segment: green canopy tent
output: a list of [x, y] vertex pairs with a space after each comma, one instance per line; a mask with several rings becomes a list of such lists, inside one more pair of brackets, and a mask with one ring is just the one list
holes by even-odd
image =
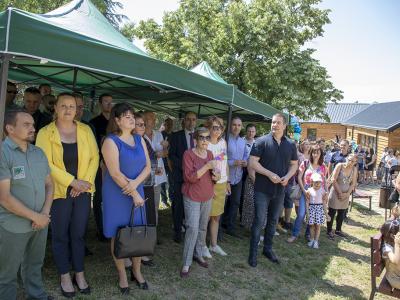
[[224, 84], [228, 87], [232, 87], [232, 97], [236, 107], [241, 107], [242, 111], [237, 109], [235, 113], [236, 115], [240, 115], [243, 119], [247, 119], [245, 113], [252, 113], [257, 114], [256, 111], [262, 107], [266, 109], [270, 112], [270, 117], [265, 119], [271, 119], [271, 116], [276, 113], [280, 113], [280, 111], [276, 109], [269, 105], [257, 100], [246, 94], [242, 92], [232, 85], [230, 85], [214, 70], [211, 67], [207, 62], [203, 61], [191, 69], [190, 71]]
[[0, 53], [1, 59], [0, 124], [3, 124], [6, 86], [7, 78], [26, 84], [49, 83], [58, 88], [68, 90], [76, 90], [90, 95], [110, 92], [117, 101], [128, 101], [138, 108], [162, 112], [177, 116], [188, 110], [196, 111], [200, 117], [225, 113], [230, 106], [230, 111], [250, 120], [268, 120], [276, 110], [263, 103], [235, 103], [235, 87], [207, 78], [166, 62], [161, 61], [151, 57], [136, 47], [111, 25], [89, 0], [75, 0], [47, 14], [35, 14], [12, 8], [0, 13]]

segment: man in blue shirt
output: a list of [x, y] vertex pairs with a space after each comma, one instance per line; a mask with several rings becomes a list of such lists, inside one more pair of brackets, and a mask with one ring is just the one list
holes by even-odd
[[284, 201], [285, 189], [290, 178], [296, 173], [298, 165], [298, 160], [296, 147], [294, 142], [284, 136], [284, 134], [287, 124], [285, 116], [279, 113], [274, 115], [272, 119], [271, 132], [257, 139], [251, 151], [249, 164], [256, 172], [256, 176], [254, 190], [254, 195], [255, 215], [251, 231], [250, 250], [248, 261], [250, 266], [256, 267], [257, 263], [257, 249], [262, 227], [265, 223], [265, 219], [267, 216], [264, 240], [263, 255], [276, 264], [280, 262], [272, 250], [273, 237], [275, 233], [275, 229]]
[[239, 135], [242, 128], [242, 120], [238, 117], [233, 117], [231, 124], [231, 129], [228, 142], [228, 152], [229, 178], [229, 182], [231, 186], [231, 194], [228, 198], [224, 216], [225, 225], [227, 234], [236, 237], [240, 238], [235, 231], [235, 224], [237, 216], [237, 212], [239, 207], [242, 187], [242, 182], [243, 168], [247, 168], [247, 160], [249, 156], [249, 153], [246, 146], [246, 141], [242, 138]]

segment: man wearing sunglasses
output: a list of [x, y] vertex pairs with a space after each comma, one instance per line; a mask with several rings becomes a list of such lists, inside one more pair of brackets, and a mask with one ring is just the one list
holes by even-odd
[[15, 110], [19, 108], [14, 102], [15, 99], [18, 92], [17, 88], [15, 84], [9, 81], [7, 83], [6, 106], [5, 109], [6, 112], [10, 110]]

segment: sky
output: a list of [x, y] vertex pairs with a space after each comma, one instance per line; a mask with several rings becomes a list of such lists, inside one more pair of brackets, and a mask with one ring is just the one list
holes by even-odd
[[[335, 87], [343, 91], [344, 98], [341, 102], [353, 102], [357, 101], [363, 103], [400, 101], [400, 1], [396, 0], [323, 0], [320, 6], [325, 9], [331, 9], [329, 16], [331, 23], [324, 26], [324, 35], [308, 43], [306, 47], [317, 49], [314, 55], [327, 70]], [[124, 6], [122, 12], [134, 23], [151, 18], [161, 24], [164, 12], [176, 10], [178, 6], [178, 0], [119, 0]], [[143, 47], [142, 41], [135, 41], [139, 47]]]

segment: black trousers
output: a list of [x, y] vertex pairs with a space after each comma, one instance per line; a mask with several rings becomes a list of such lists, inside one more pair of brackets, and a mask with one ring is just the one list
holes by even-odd
[[183, 197], [181, 189], [182, 189], [182, 182], [175, 182], [177, 181], [173, 182], [174, 194], [173, 192], [174, 196], [172, 203], [172, 210], [174, 229], [175, 234], [179, 234], [181, 233], [181, 229], [183, 224], [184, 214]]
[[329, 208], [328, 215], [330, 216], [331, 220], [332, 221], [327, 222], [327, 230], [329, 234], [332, 231], [333, 223], [336, 213], [337, 213], [336, 220], [336, 231], [341, 231], [341, 229], [346, 213], [347, 209], [337, 209]]
[[226, 230], [231, 231], [235, 230], [235, 226], [237, 215], [238, 210], [240, 205], [241, 194], [242, 188], [242, 181], [241, 181], [236, 184], [232, 185], [231, 186], [231, 195], [228, 196], [225, 206], [224, 217], [223, 215], [224, 221], [225, 226], [226, 224]]
[[52, 249], [54, 260], [59, 274], [67, 274], [71, 269], [71, 263], [72, 265], [72, 269], [76, 272], [82, 272], [84, 269], [85, 243], [85, 237], [88, 220], [90, 212], [90, 193], [85, 193], [81, 194], [77, 197], [73, 198], [69, 196], [69, 189], [67, 199], [54, 199], [51, 210]]
[[97, 172], [95, 180], [95, 184], [96, 192], [94, 193], [93, 202], [93, 211], [97, 229], [98, 234], [101, 236], [103, 235], [103, 223], [102, 202], [102, 171], [100, 167]]

